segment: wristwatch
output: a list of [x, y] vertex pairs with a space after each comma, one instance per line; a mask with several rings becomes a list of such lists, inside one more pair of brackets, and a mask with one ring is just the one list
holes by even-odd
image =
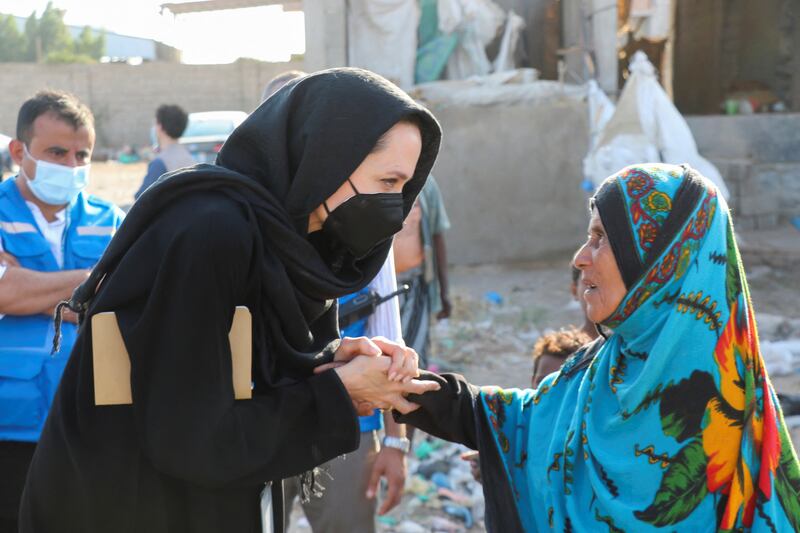
[[410, 450], [411, 444], [410, 439], [403, 437], [385, 436], [382, 442], [383, 446], [399, 450], [405, 454], [408, 454]]

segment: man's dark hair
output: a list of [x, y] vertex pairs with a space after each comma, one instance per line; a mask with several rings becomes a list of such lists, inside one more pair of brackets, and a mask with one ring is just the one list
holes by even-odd
[[94, 118], [89, 108], [74, 95], [63, 91], [50, 90], [38, 91], [32, 98], [24, 102], [19, 111], [17, 120], [16, 135], [17, 139], [27, 144], [31, 141], [33, 133], [33, 123], [39, 116], [49, 113], [54, 114], [58, 119], [70, 124], [76, 131], [83, 126], [94, 130]]
[[177, 139], [182, 136], [188, 124], [188, 115], [179, 105], [170, 105], [166, 104], [158, 107], [156, 114], [156, 119], [165, 133], [173, 139]]

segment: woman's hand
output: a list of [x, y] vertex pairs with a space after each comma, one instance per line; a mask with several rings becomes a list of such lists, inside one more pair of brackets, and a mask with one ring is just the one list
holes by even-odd
[[376, 356], [385, 355], [391, 358], [391, 365], [388, 371], [388, 380], [406, 383], [419, 376], [418, 362], [419, 358], [417, 353], [412, 349], [382, 337], [375, 337], [371, 339], [364, 337], [353, 338], [345, 337], [341, 342], [339, 347], [334, 356], [334, 363], [320, 367], [322, 370], [339, 366], [335, 363], [346, 363], [358, 356]]
[[[423, 381], [412, 379], [406, 382], [390, 381], [387, 377], [387, 373], [393, 363], [389, 357], [357, 356], [348, 363], [336, 367], [334, 371], [337, 373], [361, 416], [368, 415], [376, 408], [383, 409], [392, 408], [404, 414], [410, 413], [420, 406], [408, 401], [403, 395], [411, 393], [419, 394], [440, 389], [439, 383], [431, 381]], [[315, 374], [329, 369], [332, 365], [325, 365], [316, 369]]]

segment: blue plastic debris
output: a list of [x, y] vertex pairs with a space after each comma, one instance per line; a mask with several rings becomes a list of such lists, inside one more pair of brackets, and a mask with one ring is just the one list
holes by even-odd
[[430, 479], [436, 486], [440, 488], [444, 488], [452, 490], [453, 486], [449, 478], [446, 473], [440, 472], [436, 472], [432, 474]]
[[474, 522], [471, 511], [467, 508], [462, 506], [454, 505], [443, 505], [443, 510], [447, 513], [464, 521], [467, 528], [471, 528]]
[[484, 298], [491, 303], [498, 305], [500, 305], [503, 303], [503, 299], [502, 295], [495, 291], [490, 291], [485, 293]]

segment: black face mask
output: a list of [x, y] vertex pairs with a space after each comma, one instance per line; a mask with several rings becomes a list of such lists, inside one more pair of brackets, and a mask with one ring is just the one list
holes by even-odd
[[390, 193], [360, 194], [348, 178], [348, 181], [356, 194], [333, 210], [329, 210], [325, 201], [323, 205], [328, 215], [321, 229], [326, 236], [341, 244], [357, 259], [365, 257], [376, 246], [389, 239], [403, 228], [404, 216], [404, 202], [402, 193]]

